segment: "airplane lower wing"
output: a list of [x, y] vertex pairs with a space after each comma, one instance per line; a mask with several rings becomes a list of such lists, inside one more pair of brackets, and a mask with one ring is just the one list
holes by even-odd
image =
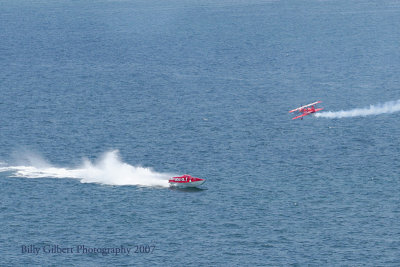
[[304, 113], [304, 114], [297, 116], [293, 118], [292, 119], [292, 120], [300, 118], [311, 114], [312, 113]]

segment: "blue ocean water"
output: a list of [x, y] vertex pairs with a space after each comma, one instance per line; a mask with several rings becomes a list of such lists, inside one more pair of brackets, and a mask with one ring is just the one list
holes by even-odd
[[[349, 110], [400, 99], [400, 2], [391, 0], [328, 1], [306, 0], [139, 1], [107, 0], [79, 1], [51, 0], [2, 0], [0, 4], [0, 219], [0, 262], [2, 266], [288, 266], [398, 266], [400, 262], [400, 192], [399, 172], [400, 136], [399, 113], [343, 118], [319, 118], [308, 116], [303, 120], [292, 121], [288, 110], [322, 99], [324, 111]], [[208, 180], [198, 191], [169, 189], [165, 181], [172, 175], [186, 173]]]

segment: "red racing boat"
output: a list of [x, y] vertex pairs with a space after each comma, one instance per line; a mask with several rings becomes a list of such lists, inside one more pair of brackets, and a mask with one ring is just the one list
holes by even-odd
[[202, 185], [205, 181], [205, 179], [204, 179], [193, 177], [189, 175], [182, 175], [184, 176], [176, 177], [172, 177], [169, 181], [170, 186], [185, 188], [186, 187], [196, 187]]

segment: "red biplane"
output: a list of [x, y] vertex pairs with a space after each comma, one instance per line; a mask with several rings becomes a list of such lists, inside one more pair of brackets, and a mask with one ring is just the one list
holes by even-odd
[[302, 114], [293, 118], [293, 120], [296, 119], [300, 118], [303, 119], [303, 117], [319, 111], [323, 110], [323, 108], [315, 108], [314, 106], [317, 104], [321, 103], [323, 101], [318, 101], [313, 103], [294, 109], [288, 112], [291, 113], [297, 111], [297, 112], [302, 113]]

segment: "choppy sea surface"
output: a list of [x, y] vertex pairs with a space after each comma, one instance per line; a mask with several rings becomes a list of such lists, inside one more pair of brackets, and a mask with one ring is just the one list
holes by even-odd
[[[141, 1], [95, 0], [90, 1], [44, 0], [2, 0], [0, 5], [0, 262], [2, 266], [375, 266], [400, 266], [400, 260], [400, 107], [400, 2], [391, 0], [326, 1], [304, 0]], [[208, 180], [200, 189], [180, 190], [168, 188], [168, 177], [187, 173]], [[319, 117], [307, 116], [302, 120], [294, 120], [287, 111], [318, 100], [324, 109]]]

